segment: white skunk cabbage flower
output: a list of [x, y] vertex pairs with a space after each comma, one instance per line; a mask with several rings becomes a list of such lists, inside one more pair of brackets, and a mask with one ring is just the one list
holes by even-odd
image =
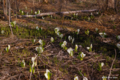
[[13, 21], [13, 24], [16, 25], [16, 21]]
[[34, 39], [33, 41], [35, 44], [36, 39]]
[[91, 13], [91, 17], [93, 14], [94, 13]]
[[91, 53], [92, 49], [92, 43], [89, 48], [88, 46], [87, 48]]
[[61, 46], [63, 48], [65, 48], [67, 44], [67, 41], [64, 41]]
[[118, 34], [117, 39], [120, 40], [120, 35], [119, 36]]
[[83, 58], [87, 55], [82, 52], [80, 55], [82, 59]]
[[4, 30], [3, 31], [2, 29], [1, 34], [4, 34]]
[[51, 38], [51, 42], [54, 42], [54, 38], [52, 36]]
[[74, 80], [79, 80], [78, 76], [76, 76], [75, 75]]
[[59, 28], [57, 27], [54, 29], [56, 34], [59, 32]]
[[72, 55], [73, 57], [73, 50], [74, 49], [71, 48], [67, 49], [67, 51], [71, 57]]
[[50, 80], [51, 76], [52, 75], [48, 69], [46, 69], [46, 73], [44, 73], [45, 76], [47, 80]]
[[74, 37], [72, 40], [72, 45], [74, 42]]
[[117, 49], [120, 49], [120, 44], [118, 42], [116, 46], [119, 48]]
[[71, 41], [72, 39], [72, 37], [70, 36], [68, 36], [68, 40]]
[[46, 19], [43, 17], [42, 15], [42, 19]]
[[95, 28], [95, 31], [98, 32], [98, 28]]
[[25, 67], [25, 61], [23, 60], [22, 59], [23, 67]]
[[103, 38], [105, 38], [106, 35], [108, 35], [104, 32], [102, 32], [98, 34]]
[[77, 29], [77, 34], [79, 34], [80, 30], [81, 29]]
[[39, 28], [40, 27], [36, 26], [36, 29], [39, 30]]
[[8, 49], [10, 49], [10, 45], [8, 45]]
[[[36, 58], [37, 58], [37, 55], [35, 55], [36, 56], [31, 58], [31, 60], [33, 64], [32, 64], [32, 69], [34, 66], [37, 66], [37, 61]], [[36, 61], [35, 60], [36, 60]]]
[[40, 46], [38, 47], [35, 48], [35, 50], [39, 53], [41, 53], [45, 50]]
[[35, 16], [37, 14], [36, 10], [35, 12]]
[[83, 77], [83, 80], [88, 80], [88, 78], [87, 77]]
[[103, 67], [104, 65], [104, 63], [102, 61], [100, 66]]
[[59, 37], [62, 38], [63, 38], [63, 34], [60, 34]]
[[38, 42], [39, 42], [39, 44], [43, 45], [43, 40], [40, 39]]

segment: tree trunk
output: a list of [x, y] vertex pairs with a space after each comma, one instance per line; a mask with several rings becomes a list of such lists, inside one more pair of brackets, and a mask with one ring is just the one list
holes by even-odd
[[108, 0], [108, 8], [110, 8], [115, 9], [116, 7], [116, 1], [118, 0]]
[[103, 11], [110, 9], [116, 9], [116, 4], [117, 0], [96, 0], [99, 2], [97, 2], [99, 6], [99, 9]]
[[3, 0], [3, 4], [2, 8], [3, 6], [3, 11], [5, 19], [6, 20], [8, 20], [7, 15], [7, 11], [6, 2], [7, 1]]

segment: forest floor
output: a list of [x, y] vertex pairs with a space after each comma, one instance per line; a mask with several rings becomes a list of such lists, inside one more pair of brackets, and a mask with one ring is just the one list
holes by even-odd
[[[120, 39], [117, 39], [117, 36], [120, 35], [120, 14], [116, 13], [113, 11], [107, 11], [103, 13], [101, 13], [93, 12], [91, 16], [91, 13], [79, 13], [78, 16], [73, 15], [73, 14], [61, 16], [57, 15], [47, 16], [36, 18], [18, 18], [12, 17], [12, 21], [16, 21], [16, 25], [12, 27], [14, 35], [13, 37], [11, 34], [10, 29], [8, 26], [8, 21], [5, 21], [1, 16], [0, 19], [0, 80], [29, 80], [31, 72], [30, 71], [32, 64], [31, 58], [35, 56], [36, 53], [38, 55], [36, 59], [37, 63], [37, 66], [35, 66], [35, 73], [32, 74], [31, 79], [32, 80], [46, 80], [44, 74], [48, 68], [52, 74], [51, 79], [52, 80], [73, 80], [75, 76], [79, 76], [79, 80], [80, 80], [84, 79], [82, 78], [87, 76], [88, 80], [102, 80], [103, 75], [104, 76], [108, 77], [110, 73], [110, 80], [120, 80], [120, 51], [116, 46], [117, 43], [120, 43]], [[57, 6], [57, 2], [55, 7], [54, 3], [53, 5], [49, 4], [42, 4], [38, 5], [37, 2], [34, 7], [30, 6], [34, 4], [28, 2], [26, 3], [22, 2], [20, 5], [20, 9], [26, 12], [24, 13], [29, 12], [30, 15], [31, 8], [33, 11], [41, 10], [41, 14], [43, 12], [57, 12], [59, 8]], [[97, 8], [96, 4], [92, 3], [89, 5], [88, 3], [82, 2], [84, 3], [76, 4], [72, 4], [72, 3], [66, 6], [65, 5], [62, 7], [62, 11], [68, 11], [86, 9], [92, 9]], [[61, 44], [63, 41], [67, 41], [67, 46], [66, 44], [67, 49], [71, 47], [72, 49], [73, 47], [73, 57], [70, 56], [66, 49], [61, 48]], [[43, 45], [44, 51], [40, 54], [34, 49], [39, 46], [40, 46], [39, 42], [38, 42], [40, 39], [44, 41], [45, 45]], [[58, 37], [55, 32], [54, 30], [57, 26], [60, 30], [60, 33], [63, 34], [63, 38]], [[107, 34], [105, 38], [102, 38], [99, 34], [100, 32], [104, 32]], [[73, 43], [73, 44], [68, 40], [68, 36], [73, 36], [71, 37], [75, 39]], [[82, 52], [87, 55], [85, 56], [82, 61], [80, 56], [81, 52]], [[9, 44], [11, 47], [8, 53], [5, 49]], [[87, 50], [87, 49], [92, 43], [92, 51]], [[22, 64], [21, 65], [23, 59], [24, 60], [26, 64], [24, 68]], [[75, 51], [75, 47], [76, 43], [78, 45], [78, 49], [79, 50]], [[100, 70], [100, 65], [103, 61], [104, 65]], [[55, 38], [54, 42], [51, 42], [51, 37]], [[0, 6], [0, 15], [4, 16], [3, 15]], [[76, 34], [78, 28], [80, 30], [79, 34]], [[89, 34], [86, 34], [87, 30], [89, 30]], [[39, 30], [36, 29], [36, 26], [38, 26]], [[95, 31], [97, 27], [98, 31]], [[27, 9], [24, 8], [27, 6]], [[36, 40], [34, 43], [34, 39]]]

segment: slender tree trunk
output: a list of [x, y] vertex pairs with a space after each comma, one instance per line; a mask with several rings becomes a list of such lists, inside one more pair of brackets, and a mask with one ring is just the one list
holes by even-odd
[[3, 0], [3, 4], [2, 8], [3, 6], [3, 11], [5, 19], [7, 20], [8, 19], [7, 16], [7, 11], [6, 2], [7, 1]]
[[11, 20], [11, 0], [8, 0], [9, 4], [9, 26], [11, 30], [11, 34], [13, 35], [12, 27], [11, 26], [11, 22], [10, 24]]
[[16, 19], [17, 17], [17, 10], [18, 12], [17, 5], [17, 0], [15, 0], [15, 5], [16, 11], [15, 9], [16, 13]]

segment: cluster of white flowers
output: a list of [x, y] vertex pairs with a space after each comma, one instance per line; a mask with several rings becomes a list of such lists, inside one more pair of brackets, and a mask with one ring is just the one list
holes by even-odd
[[38, 53], [42, 53], [44, 50], [44, 48], [40, 46], [38, 47], [35, 48], [35, 49]]
[[87, 48], [91, 53], [92, 49], [92, 43], [89, 48], [88, 46]]
[[64, 41], [61, 45], [62, 48], [65, 48], [67, 44], [67, 41]]
[[105, 37], [107, 34], [104, 32], [100, 32], [99, 34], [102, 38], [106, 38]]
[[[75, 75], [74, 80], [79, 80], [78, 76], [76, 76]], [[88, 80], [88, 78], [83, 76], [83, 80]]]
[[37, 59], [37, 55], [34, 55], [36, 56], [31, 58], [32, 64], [32, 68], [36, 66], [37, 66], [37, 62], [36, 57]]
[[63, 33], [62, 35], [59, 31], [59, 28], [57, 26], [55, 29], [55, 33], [61, 38], [63, 38]]
[[73, 36], [68, 36], [68, 40], [71, 41], [72, 45], [73, 44], [75, 39], [73, 38], [71, 37]]

